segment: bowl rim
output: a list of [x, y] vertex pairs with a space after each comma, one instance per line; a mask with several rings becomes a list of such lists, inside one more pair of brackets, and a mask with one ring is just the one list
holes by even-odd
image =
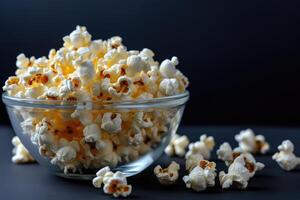
[[[154, 107], [158, 107], [182, 105], [188, 101], [190, 94], [188, 90], [185, 90], [184, 92], [174, 95], [148, 99], [119, 100], [108, 101], [106, 100], [78, 101], [55, 100], [33, 99], [10, 96], [6, 92], [2, 93], [2, 101], [8, 106], [17, 106], [43, 108], [50, 108], [71, 109], [80, 109], [81, 106], [85, 110], [87, 106], [91, 109], [98, 108], [134, 108], [149, 107], [147, 108]], [[82, 106], [86, 104], [86, 107]]]

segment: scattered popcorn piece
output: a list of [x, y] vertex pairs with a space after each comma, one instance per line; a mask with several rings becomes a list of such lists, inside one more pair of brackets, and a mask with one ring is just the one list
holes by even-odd
[[96, 174], [96, 176], [93, 180], [93, 185], [97, 188], [101, 188], [102, 184], [107, 184], [109, 177], [110, 179], [113, 175], [113, 171], [112, 173], [110, 169], [107, 165], [107, 167], [105, 167], [99, 170]]
[[120, 197], [118, 196], [126, 197], [131, 194], [132, 188], [132, 186], [127, 184], [127, 182], [126, 178], [124, 174], [120, 172], [115, 172], [112, 177], [108, 178], [108, 179], [103, 188], [104, 193], [108, 194], [112, 194], [115, 197]]
[[172, 138], [169, 144], [165, 149], [165, 153], [169, 156], [177, 155], [178, 156], [184, 156], [186, 152], [186, 147], [188, 146], [189, 142], [189, 140], [187, 136], [185, 135], [180, 136], [177, 134], [175, 134]]
[[180, 168], [179, 164], [175, 163], [177, 162], [172, 161], [172, 162], [168, 167], [163, 169], [160, 165], [159, 165], [154, 168], [154, 172], [160, 183], [164, 185], [171, 185], [175, 183], [177, 181], [179, 174], [178, 172]]
[[210, 162], [206, 160], [201, 160], [199, 163], [199, 165], [193, 168], [189, 175], [183, 177], [183, 181], [185, 182], [187, 188], [190, 188], [194, 190], [199, 192], [204, 190], [208, 187], [212, 187], [215, 185], [216, 169], [215, 170], [216, 165], [214, 162]]
[[270, 148], [269, 144], [265, 141], [265, 137], [262, 135], [255, 135], [253, 131], [254, 130], [248, 129], [244, 130], [243, 129], [240, 133], [235, 136], [235, 140], [239, 143], [239, 148], [244, 152], [254, 153], [258, 153], [265, 154]]
[[246, 154], [242, 154], [235, 159], [228, 169], [228, 173], [227, 174], [223, 171], [222, 170], [219, 174], [219, 178], [222, 189], [231, 187], [236, 182], [236, 186], [241, 189], [245, 189], [247, 187], [249, 179], [254, 176], [255, 172], [264, 168], [264, 164], [255, 161], [254, 157], [250, 154], [248, 153], [244, 153]]
[[204, 160], [203, 156], [200, 154], [187, 154], [185, 158], [186, 160], [185, 162], [186, 170], [190, 171], [194, 169], [193, 168], [197, 166], [201, 160]]
[[289, 140], [284, 140], [281, 145], [278, 146], [278, 148], [279, 152], [275, 153], [272, 157], [272, 159], [276, 161], [282, 169], [286, 170], [287, 171], [293, 170], [297, 165], [300, 165], [300, 158], [295, 156], [294, 151], [294, 147], [293, 143]]
[[202, 155], [204, 159], [209, 159], [210, 157], [211, 152], [213, 149], [215, 145], [214, 138], [211, 136], [207, 137], [207, 136], [208, 135], [204, 134], [200, 136], [200, 141], [198, 141], [194, 143], [190, 143], [188, 147], [189, 149], [189, 150], [186, 155], [186, 157], [188, 157], [192, 154], [200, 154]]
[[12, 139], [12, 143], [14, 146], [13, 151], [12, 151], [14, 155], [13, 154], [12, 161], [12, 162], [17, 164], [26, 163], [34, 162], [35, 161], [33, 157], [32, 157], [28, 151], [21, 142], [19, 138], [20, 137], [14, 136]]
[[219, 159], [225, 162], [226, 165], [229, 166], [237, 156], [241, 155], [243, 152], [240, 151], [240, 148], [235, 148], [233, 151], [229, 143], [225, 142], [222, 144], [221, 144], [219, 148], [216, 152]]

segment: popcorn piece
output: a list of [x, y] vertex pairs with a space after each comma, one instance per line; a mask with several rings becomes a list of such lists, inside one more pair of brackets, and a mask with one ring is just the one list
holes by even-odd
[[132, 186], [127, 184], [127, 181], [125, 176], [121, 172], [117, 172], [113, 174], [113, 176], [108, 179], [103, 188], [104, 193], [108, 194], [112, 194], [115, 197], [120, 197], [118, 196], [126, 197], [131, 194], [132, 188]]
[[167, 78], [172, 78], [176, 75], [175, 74], [177, 71], [175, 67], [179, 62], [178, 63], [178, 58], [174, 56], [171, 60], [167, 59], [162, 62], [160, 66], [159, 70], [162, 75]]
[[121, 131], [121, 126], [122, 122], [121, 115], [118, 113], [113, 113], [107, 112], [109, 113], [104, 113], [102, 120], [101, 128], [109, 133], [117, 133]]
[[21, 53], [23, 54], [19, 54], [17, 57], [16, 65], [19, 69], [20, 68], [28, 67], [30, 63], [30, 60], [24, 55], [26, 54]]
[[15, 136], [12, 139], [12, 143], [14, 146], [13, 151], [12, 151], [14, 155], [13, 155], [12, 159], [11, 159], [13, 163], [19, 164], [26, 163], [34, 162], [35, 161], [33, 157], [32, 157], [28, 151], [23, 145], [20, 140], [19, 137]]
[[189, 150], [186, 155], [186, 157], [188, 157], [192, 154], [200, 154], [202, 155], [204, 159], [209, 159], [210, 157], [211, 152], [214, 147], [215, 144], [214, 139], [212, 136], [207, 137], [207, 136], [208, 135], [204, 134], [200, 136], [200, 141], [194, 143], [190, 143], [188, 147], [189, 149]]
[[95, 75], [95, 71], [94, 66], [92, 62], [93, 61], [89, 61], [77, 60], [73, 62], [74, 66], [76, 67], [76, 71], [81, 80], [85, 83], [88, 83], [92, 81]]
[[64, 169], [64, 173], [66, 174], [70, 172], [70, 171], [74, 173], [76, 170], [76, 165], [78, 165], [78, 161], [76, 159], [77, 155], [77, 151], [78, 153], [80, 149], [78, 142], [76, 141], [72, 141], [70, 142], [65, 139], [60, 139], [59, 144], [58, 150], [55, 152], [55, 156], [51, 161], [51, 163], [59, 166]]
[[91, 35], [87, 32], [86, 27], [82, 26], [77, 26], [76, 28], [69, 36], [65, 36], [63, 39], [65, 43], [64, 44], [65, 47], [70, 48], [78, 48], [83, 47], [88, 45], [91, 39]]
[[97, 188], [101, 188], [102, 184], [107, 184], [110, 177], [111, 178], [113, 175], [113, 171], [112, 173], [110, 169], [107, 165], [107, 167], [105, 167], [99, 170], [96, 174], [96, 176], [93, 180], [93, 185]]
[[140, 56], [134, 55], [132, 55], [127, 58], [127, 65], [126, 74], [131, 77], [138, 73], [139, 72], [144, 71], [148, 71], [148, 66]]
[[292, 170], [298, 165], [300, 165], [300, 158], [295, 156], [294, 151], [294, 147], [293, 143], [289, 140], [284, 140], [281, 145], [278, 146], [278, 148], [279, 152], [275, 153], [272, 157], [272, 159], [276, 161], [282, 169], [288, 171]]
[[255, 161], [254, 157], [250, 154], [246, 153], [247, 154], [242, 154], [235, 159], [228, 169], [228, 173], [227, 174], [223, 171], [219, 172], [219, 177], [220, 183], [223, 189], [231, 187], [236, 182], [236, 186], [241, 189], [245, 189], [247, 187], [249, 179], [254, 176], [255, 172], [264, 168], [264, 164]]
[[184, 156], [186, 152], [185, 150], [189, 143], [189, 140], [187, 136], [186, 135], [180, 136], [177, 134], [175, 134], [171, 140], [171, 141], [167, 147], [165, 149], [165, 153], [169, 156], [177, 155], [178, 156]]
[[87, 125], [83, 130], [83, 134], [85, 138], [85, 141], [88, 143], [93, 143], [100, 139], [101, 131], [97, 124], [93, 123], [94, 124]]
[[122, 76], [118, 78], [117, 83], [113, 84], [114, 85], [108, 88], [108, 92], [113, 96], [117, 97], [126, 96], [130, 95], [132, 91], [130, 86], [132, 82], [130, 78], [125, 76]]
[[183, 177], [183, 181], [185, 182], [187, 188], [191, 188], [196, 191], [202, 191], [206, 189], [208, 187], [213, 187], [215, 184], [216, 171], [215, 166], [217, 165], [213, 162], [210, 162], [206, 160], [203, 160], [199, 162], [199, 166], [194, 167], [192, 171], [191, 171], [189, 175]]
[[204, 160], [203, 156], [200, 154], [187, 154], [185, 158], [186, 160], [185, 162], [186, 170], [191, 171], [198, 165], [201, 160]]
[[257, 135], [257, 137], [251, 129], [245, 129], [247, 130], [242, 130], [239, 134], [235, 136], [235, 140], [239, 143], [240, 150], [244, 152], [257, 153], [265, 154], [270, 148], [268, 143], [265, 140], [264, 136], [262, 135]]
[[174, 95], [178, 93], [179, 93], [179, 84], [177, 80], [178, 79], [170, 78], [172, 79], [165, 78], [167, 79], [163, 79], [160, 83], [159, 88], [159, 92], [160, 90], [161, 94], [168, 96]]
[[170, 185], [174, 184], [177, 180], [179, 175], [178, 172], [180, 168], [179, 164], [175, 163], [177, 162], [172, 161], [172, 162], [168, 167], [163, 169], [160, 165], [159, 165], [154, 168], [154, 172], [160, 183], [164, 185]]
[[243, 152], [240, 151], [240, 148], [235, 148], [233, 151], [229, 143], [225, 142], [224, 143], [220, 145], [219, 149], [217, 151], [218, 158], [223, 161], [224, 161], [227, 166], [229, 166], [237, 156], [241, 155]]

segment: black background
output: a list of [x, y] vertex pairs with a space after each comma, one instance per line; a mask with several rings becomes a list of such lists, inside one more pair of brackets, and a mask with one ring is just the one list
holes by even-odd
[[[156, 51], [156, 59], [161, 61], [174, 55], [178, 56], [180, 60], [180, 69], [189, 77], [191, 84], [189, 88], [191, 96], [184, 115], [184, 124], [260, 124], [283, 125], [299, 125], [300, 120], [299, 69], [300, 41], [299, 37], [300, 7], [300, 1], [295, 0], [291, 1], [268, 0], [236, 1], [226, 0], [222, 1], [162, 0], [105, 0], [90, 1], [58, 0], [0, 0], [0, 81], [3, 86], [6, 78], [14, 73], [15, 67], [15, 57], [22, 52], [29, 56], [33, 55], [37, 57], [47, 55], [50, 48], [59, 48], [62, 44], [62, 37], [68, 34], [78, 25], [85, 25], [94, 38], [100, 38], [105, 39], [114, 35], [121, 35], [127, 48], [141, 50], [144, 46]], [[4, 104], [0, 103], [0, 124], [9, 123]]]

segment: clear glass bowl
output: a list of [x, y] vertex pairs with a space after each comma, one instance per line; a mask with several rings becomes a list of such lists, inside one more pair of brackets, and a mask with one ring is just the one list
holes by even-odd
[[129, 176], [139, 173], [151, 164], [161, 155], [168, 144], [172, 136], [176, 131], [180, 122], [184, 109], [186, 103], [189, 97], [189, 92], [171, 96], [151, 99], [149, 100], [102, 102], [104, 101], [82, 102], [78, 102], [54, 100], [47, 100], [25, 99], [8, 96], [6, 93], [2, 94], [2, 99], [6, 106], [12, 126], [16, 134], [24, 145], [39, 164], [45, 166], [57, 175], [68, 178], [81, 179], [90, 179], [94, 177], [97, 170], [105, 166], [110, 166], [113, 170], [117, 170], [122, 172]]

